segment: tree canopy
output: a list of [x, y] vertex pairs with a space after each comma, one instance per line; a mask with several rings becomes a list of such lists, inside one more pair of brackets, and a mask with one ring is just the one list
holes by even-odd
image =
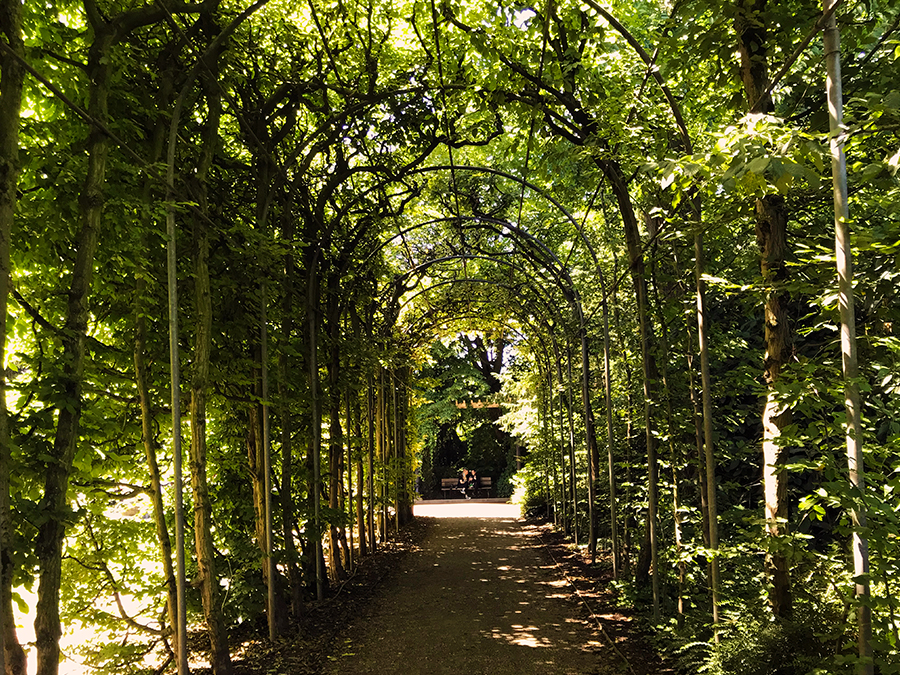
[[[97, 639], [65, 648], [68, 657], [105, 672], [185, 671], [188, 622], [208, 632], [213, 672], [231, 673], [234, 629], [266, 619], [273, 640], [411, 518], [417, 479], [428, 495], [467, 463], [568, 533], [596, 565], [608, 566], [623, 596], [645, 603], [661, 644], [689, 671], [728, 673], [900, 673], [897, 450], [900, 439], [896, 281], [900, 273], [899, 8], [896, 2], [637, 1], [555, 0], [531, 4], [453, 0], [265, 0], [0, 2], [0, 295], [5, 316], [0, 391], [0, 671], [23, 675], [27, 650], [39, 675], [58, 673], [62, 633], [84, 625]], [[463, 400], [495, 401], [500, 408], [462, 409]]]

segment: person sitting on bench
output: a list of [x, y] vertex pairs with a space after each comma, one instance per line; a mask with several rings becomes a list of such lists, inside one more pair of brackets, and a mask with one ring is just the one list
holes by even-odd
[[458, 482], [458, 488], [463, 495], [468, 499], [471, 499], [471, 493], [474, 493], [477, 487], [477, 479], [475, 470], [469, 471], [464, 468]]
[[457, 482], [457, 488], [465, 497], [466, 492], [468, 473], [467, 469], [463, 468]]

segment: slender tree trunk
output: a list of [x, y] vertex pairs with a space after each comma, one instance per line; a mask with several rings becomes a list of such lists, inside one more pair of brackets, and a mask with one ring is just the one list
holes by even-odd
[[653, 338], [649, 315], [649, 307], [644, 260], [637, 220], [625, 180], [620, 168], [616, 162], [607, 160], [600, 163], [618, 203], [623, 223], [626, 247], [628, 251], [630, 268], [636, 296], [643, 370], [644, 410], [644, 421], [648, 467], [648, 499], [647, 532], [650, 550], [650, 570], [652, 578], [653, 617], [658, 623], [660, 616], [660, 578], [658, 562], [657, 523], [658, 489], [658, 467], [657, 452], [658, 444], [652, 412], [652, 407], [656, 401], [657, 364], [653, 352]]
[[[18, 60], [4, 50], [0, 50], [0, 317], [6, 317], [11, 273], [10, 240], [16, 211], [18, 176], [18, 137], [24, 70]], [[12, 604], [12, 584], [14, 564], [10, 555], [14, 531], [12, 519], [10, 493], [11, 448], [6, 399], [6, 370], [0, 367], [0, 675], [25, 675], [25, 653], [18, 640]], [[22, 3], [18, 0], [0, 0], [0, 38], [4, 39], [9, 50], [21, 58], [24, 54], [22, 35]], [[5, 363], [7, 336], [5, 318], [0, 328], [0, 365]]]
[[391, 411], [390, 419], [392, 423], [391, 444], [392, 451], [391, 455], [394, 478], [394, 493], [393, 497], [394, 507], [395, 533], [399, 533], [401, 524], [401, 486], [402, 480], [401, 453], [402, 449], [400, 445], [399, 426], [398, 391], [398, 374], [395, 368], [390, 373], [391, 395], [390, 403]]
[[[282, 535], [284, 540], [286, 564], [290, 588], [292, 614], [295, 620], [303, 614], [303, 580], [298, 562], [299, 558], [293, 532], [294, 518], [294, 499], [292, 486], [293, 470], [293, 428], [290, 410], [290, 379], [292, 372], [289, 350], [283, 347], [279, 354], [279, 375], [278, 380], [279, 414], [281, 429], [281, 476], [280, 493], [282, 524]], [[283, 285], [282, 316], [282, 345], [290, 345], [293, 335], [293, 307], [294, 279], [296, 272], [293, 254], [289, 251], [285, 256], [285, 269]], [[284, 237], [289, 246], [294, 236], [294, 217], [285, 217], [283, 231]]]
[[[866, 527], [866, 512], [862, 498], [865, 491], [865, 480], [861, 415], [855, 317], [853, 278], [853, 257], [850, 236], [847, 179], [842, 133], [842, 84], [840, 60], [840, 36], [833, 13], [825, 27], [824, 44], [828, 74], [826, 82], [830, 127], [835, 218], [835, 244], [841, 326], [842, 367], [844, 378], [846, 421], [846, 442], [850, 483], [858, 498], [851, 513], [854, 524], [852, 539], [857, 610], [859, 663], [856, 670], [861, 675], [871, 675], [874, 671], [872, 637], [872, 614], [870, 604], [868, 540], [862, 533]], [[823, 10], [827, 12], [833, 5], [835, 0], [824, 0]]]
[[387, 541], [388, 525], [388, 472], [386, 452], [386, 436], [385, 432], [386, 426], [384, 380], [384, 368], [379, 370], [379, 384], [377, 390], [377, 403], [376, 439], [382, 479], [379, 486], [380, 504], [380, 535], [381, 541]]
[[287, 628], [286, 622], [287, 608], [284, 595], [278, 592], [280, 574], [275, 567], [272, 548], [271, 504], [268, 498], [271, 492], [269, 462], [266, 457], [267, 429], [266, 411], [263, 401], [267, 400], [267, 389], [263, 365], [264, 343], [262, 334], [261, 341], [252, 358], [261, 366], [253, 371], [254, 389], [251, 397], [256, 401], [248, 411], [247, 448], [248, 467], [254, 511], [254, 529], [256, 542], [260, 555], [260, 570], [263, 582], [267, 590], [267, 623], [270, 630], [270, 640], [274, 640], [277, 634], [285, 632]]
[[[348, 570], [352, 574], [356, 564], [354, 549], [354, 534], [353, 521], [354, 507], [353, 474], [354, 467], [353, 458], [353, 440], [354, 436], [353, 421], [353, 416], [352, 388], [348, 385], [345, 392], [345, 406], [346, 448], [346, 472], [347, 484], [346, 501], [343, 512], [348, 516], [348, 525], [347, 529], [349, 538], [348, 563]], [[351, 369], [348, 364], [347, 371]]]
[[763, 414], [763, 477], [767, 534], [773, 541], [766, 563], [771, 585], [769, 598], [775, 616], [786, 618], [791, 615], [792, 597], [789, 561], [777, 542], [788, 534], [787, 475], [781, 470], [785, 454], [780, 441], [781, 432], [791, 421], [791, 411], [779, 404], [776, 386], [783, 368], [790, 358], [792, 345], [784, 291], [780, 290], [787, 276], [785, 261], [786, 241], [786, 219], [783, 200], [780, 196], [770, 195], [757, 202], [757, 233], [762, 255], [762, 274], [768, 288], [765, 306], [765, 342], [766, 346], [765, 375], [768, 391]]
[[313, 504], [313, 518], [312, 553], [315, 557], [317, 600], [324, 600], [327, 580], [322, 547], [322, 526], [320, 508], [321, 480], [321, 428], [322, 424], [319, 385], [318, 346], [317, 348], [318, 325], [317, 316], [321, 292], [318, 271], [318, 251], [310, 247], [309, 254], [307, 292], [307, 312], [308, 332], [310, 399], [312, 438], [311, 448], [313, 476], [310, 488]]
[[[771, 541], [766, 559], [767, 574], [771, 584], [769, 598], [774, 616], [788, 618], [793, 610], [789, 562], [779, 542], [787, 535], [787, 475], [780, 469], [783, 464], [783, 450], [780, 446], [780, 433], [791, 421], [790, 410], [784, 409], [777, 399], [777, 384], [792, 352], [792, 339], [786, 306], [787, 296], [784, 287], [788, 274], [785, 258], [787, 249], [786, 232], [787, 216], [784, 197], [770, 193], [756, 200], [756, 234], [761, 253], [761, 270], [765, 289], [765, 350], [764, 371], [768, 392], [763, 413], [763, 478], [765, 497], [766, 532]], [[755, 108], [769, 86], [767, 59], [766, 0], [737, 0], [735, 23], [740, 57], [740, 71], [749, 109]], [[772, 110], [768, 104], [761, 109]]]
[[269, 409], [268, 340], [268, 315], [267, 308], [268, 300], [264, 272], [260, 290], [260, 377], [261, 401], [260, 410], [262, 419], [261, 430], [263, 474], [263, 496], [265, 541], [263, 565], [267, 588], [267, 619], [270, 641], [274, 641], [277, 635], [285, 631], [287, 613], [282, 594], [277, 593], [278, 576], [274, 558], [274, 538], [272, 496], [272, 463]]
[[[625, 411], [625, 485], [633, 485], [631, 453], [634, 434], [633, 414], [634, 406], [632, 395], [633, 385], [632, 369], [626, 356], [622, 361], [622, 365], [625, 375], [626, 406]], [[630, 571], [632, 552], [632, 536], [634, 520], [632, 516], [627, 516], [623, 521], [622, 563], [623, 573], [627, 575]], [[614, 321], [616, 326], [617, 334], [623, 335], [623, 325], [614, 287], [613, 294]], [[641, 578], [640, 562], [634, 576]], [[630, 490], [626, 490], [625, 501], [629, 502]], [[618, 264], [614, 269], [614, 278], [618, 278]]]
[[[328, 447], [329, 467], [328, 484], [329, 506], [333, 513], [339, 513], [341, 509], [341, 462], [343, 451], [343, 431], [340, 420], [341, 406], [341, 399], [339, 383], [340, 375], [340, 349], [339, 280], [334, 274], [329, 279], [329, 287], [326, 299], [327, 311], [328, 352], [329, 356], [328, 363], [329, 441]], [[331, 573], [333, 581], [340, 581], [346, 578], [345, 566], [343, 562], [343, 554], [337, 525], [331, 523], [328, 530], [329, 554], [331, 561]]]
[[[167, 616], [173, 635], [174, 654], [180, 654], [177, 624], [177, 585], [172, 548], [163, 499], [163, 487], [157, 454], [159, 443], [153, 431], [155, 414], [149, 387], [151, 379], [146, 356], [147, 322], [148, 307], [145, 306], [147, 287], [145, 274], [139, 274], [136, 280], [134, 306], [135, 320], [134, 360], [136, 385], [140, 404], [143, 442], [151, 484], [150, 494], [167, 592]], [[166, 141], [167, 123], [161, 116], [154, 121], [149, 145], [150, 161], [157, 164], [162, 157]], [[162, 75], [157, 97], [160, 109], [167, 109], [172, 99], [172, 74], [162, 56], [158, 62]], [[145, 208], [141, 223], [145, 232], [150, 232], [152, 223], [151, 208], [154, 197], [154, 183], [148, 179], [144, 184], [142, 198]], [[142, 237], [143, 248], [151, 250], [147, 235]], [[170, 50], [164, 50], [166, 57], [170, 56]]]
[[558, 387], [558, 411], [559, 455], [561, 467], [562, 489], [562, 497], [561, 501], [563, 516], [564, 531], [567, 536], [571, 534], [572, 515], [570, 511], [571, 506], [570, 495], [570, 490], [574, 487], [568, 477], [566, 462], [567, 457], [566, 445], [565, 408], [564, 402], [565, 382], [562, 370], [562, 355], [557, 341], [553, 339], [555, 370]]
[[[367, 532], [363, 498], [364, 490], [363, 467], [363, 457], [365, 445], [363, 440], [361, 404], [360, 400], [361, 392], [357, 391], [353, 398], [352, 408], [354, 436], [357, 440], [355, 460], [357, 490], [356, 495], [356, 514], [359, 552], [360, 558], [367, 555]], [[358, 314], [354, 308], [351, 314], [351, 330], [354, 335], [360, 335], [360, 323]], [[358, 376], [358, 382], [362, 383], [361, 372]]]
[[610, 527], [612, 555], [612, 571], [613, 579], [618, 579], [620, 567], [620, 549], [617, 518], [618, 506], [617, 488], [615, 475], [613, 409], [611, 375], [611, 356], [608, 300], [606, 283], [601, 270], [599, 277], [601, 281], [603, 326], [604, 334], [604, 386], [606, 410], [608, 487], [609, 491]]
[[397, 501], [398, 511], [398, 528], [412, 521], [412, 501], [410, 461], [407, 434], [407, 419], [409, 367], [404, 365], [397, 372], [397, 376], [395, 400], [395, 422], [397, 446], [398, 497]]
[[596, 485], [599, 468], [599, 459], [597, 450], [593, 410], [590, 397], [589, 374], [589, 353], [586, 326], [582, 325], [580, 329], [580, 334], [582, 365], [582, 394], [584, 409], [586, 442], [588, 454], [588, 515], [589, 519], [588, 538], [588, 546], [593, 564], [596, 556]]
[[359, 557], [368, 556], [368, 537], [364, 497], [364, 478], [363, 459], [365, 447], [362, 425], [362, 413], [360, 396], [361, 392], [357, 390], [353, 403], [354, 425], [354, 436], [358, 439], [355, 457], [356, 483], [356, 501], [355, 505], [357, 526]]
[[[357, 490], [356, 495], [356, 513], [359, 553], [360, 557], [368, 555], [366, 516], [364, 506], [364, 498], [363, 447], [357, 447], [356, 457], [355, 461]], [[357, 439], [362, 439], [362, 429], [360, 403], [358, 397], [354, 401], [355, 425], [355, 431]]]
[[208, 108], [208, 117], [203, 127], [201, 150], [195, 177], [196, 199], [202, 215], [195, 216], [193, 223], [193, 262], [195, 306], [195, 328], [190, 410], [191, 422], [190, 466], [191, 482], [194, 504], [194, 533], [201, 598], [211, 646], [211, 664], [215, 675], [228, 675], [232, 669], [225, 623], [219, 598], [219, 582], [215, 567], [215, 553], [212, 535], [212, 507], [208, 489], [207, 469], [206, 418], [212, 339], [212, 303], [208, 264], [209, 250], [209, 226], [203, 215], [208, 214], [206, 182], [218, 142], [220, 114], [220, 94], [214, 79], [217, 75], [217, 60], [215, 56], [207, 61], [212, 72], [201, 75]]
[[[707, 546], [713, 551], [709, 563], [710, 584], [712, 599], [712, 616], [714, 625], [719, 623], [719, 568], [718, 551], [719, 545], [714, 446], [713, 421], [713, 411], [709, 362], [708, 329], [706, 309], [704, 270], [705, 263], [702, 233], [698, 231], [694, 238], [695, 254], [695, 272], [699, 351], [700, 355], [702, 393], [704, 454], [701, 458], [701, 489], [705, 520], [705, 531], [707, 535]], [[718, 642], [719, 636], [717, 631], [714, 638]], [[692, 384], [692, 397], [694, 396]]]
[[[660, 329], [659, 337], [661, 382], [662, 386], [662, 397], [665, 407], [666, 434], [673, 480], [672, 485], [674, 539], [674, 551], [678, 569], [677, 624], [680, 629], [684, 625], [685, 599], [686, 563], [681, 557], [683, 546], [683, 520], [681, 510], [680, 480], [683, 461], [682, 453], [675, 446], [674, 412], [672, 402], [673, 394], [670, 384], [668, 367], [669, 355], [669, 337], [666, 319], [659, 293], [658, 266], [655, 262], [651, 266], [651, 275]], [[653, 219], [649, 218], [649, 234], [652, 240], [656, 237], [656, 225]], [[653, 249], [655, 254], [657, 248], [654, 244]]]
[[[35, 624], [36, 648], [38, 660], [37, 675], [57, 675], [59, 663], [59, 640], [61, 633], [59, 610], [62, 546], [65, 534], [64, 513], [67, 502], [67, 490], [78, 439], [83, 402], [82, 386], [85, 362], [85, 343], [89, 311], [88, 302], [93, 274], [93, 261], [100, 230], [104, 198], [103, 193], [109, 146], [108, 138], [99, 129], [92, 129], [89, 133], [87, 174], [79, 201], [81, 222], [75, 245], [75, 261], [72, 274], [62, 341], [63, 347], [61, 382], [63, 404], [59, 409], [56, 432], [50, 460], [45, 468], [44, 491], [39, 507], [47, 519], [39, 526], [35, 547], [38, 560], [39, 582]], [[95, 119], [105, 123], [108, 118], [109, 70], [110, 50], [113, 40], [111, 32], [95, 26], [95, 37], [89, 52], [88, 69], [91, 81], [89, 111]]]
[[569, 444], [570, 472], [570, 480], [572, 488], [573, 532], [573, 540], [577, 547], [579, 543], [577, 466], [576, 466], [575, 443], [574, 416], [573, 408], [574, 392], [572, 361], [572, 344], [567, 340], [567, 413]]
[[[177, 625], [177, 593], [175, 572], [172, 555], [172, 547], [168, 529], [163, 501], [163, 488], [157, 455], [158, 443], [153, 430], [154, 413], [148, 383], [148, 369], [145, 356], [146, 344], [146, 325], [141, 300], [145, 285], [144, 277], [140, 277], [137, 284], [136, 331], [134, 350], [135, 378], [140, 402], [142, 429], [142, 437], [151, 485], [150, 496], [152, 502], [155, 523], [167, 593], [167, 613], [169, 624], [174, 630]], [[174, 653], [178, 653], [178, 636], [177, 629], [173, 635]]]
[[377, 550], [376, 513], [375, 480], [375, 468], [374, 459], [376, 450], [375, 407], [376, 398], [375, 392], [374, 376], [370, 371], [368, 375], [367, 394], [367, 474], [368, 511], [367, 515], [368, 521], [369, 539], [371, 546], [371, 551], [374, 555]]

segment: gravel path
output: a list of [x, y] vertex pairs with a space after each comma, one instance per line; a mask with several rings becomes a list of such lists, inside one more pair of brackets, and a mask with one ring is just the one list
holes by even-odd
[[598, 654], [601, 639], [583, 618], [580, 606], [572, 600], [565, 580], [541, 548], [538, 540], [516, 516], [516, 507], [497, 503], [458, 502], [447, 504], [419, 504], [415, 514], [435, 518], [420, 550], [407, 555], [400, 568], [385, 581], [366, 613], [345, 630], [341, 652], [326, 671], [331, 674], [476, 675], [589, 675], [601, 672]]

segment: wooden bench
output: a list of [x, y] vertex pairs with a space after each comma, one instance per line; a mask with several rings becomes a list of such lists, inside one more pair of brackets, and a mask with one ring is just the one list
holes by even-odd
[[489, 497], [491, 492], [492, 484], [492, 480], [490, 476], [483, 477], [478, 477], [478, 484], [476, 490], [476, 496], [480, 491], [483, 497]]
[[448, 499], [450, 491], [457, 491], [458, 487], [458, 478], [441, 478], [441, 490], [443, 497]]

